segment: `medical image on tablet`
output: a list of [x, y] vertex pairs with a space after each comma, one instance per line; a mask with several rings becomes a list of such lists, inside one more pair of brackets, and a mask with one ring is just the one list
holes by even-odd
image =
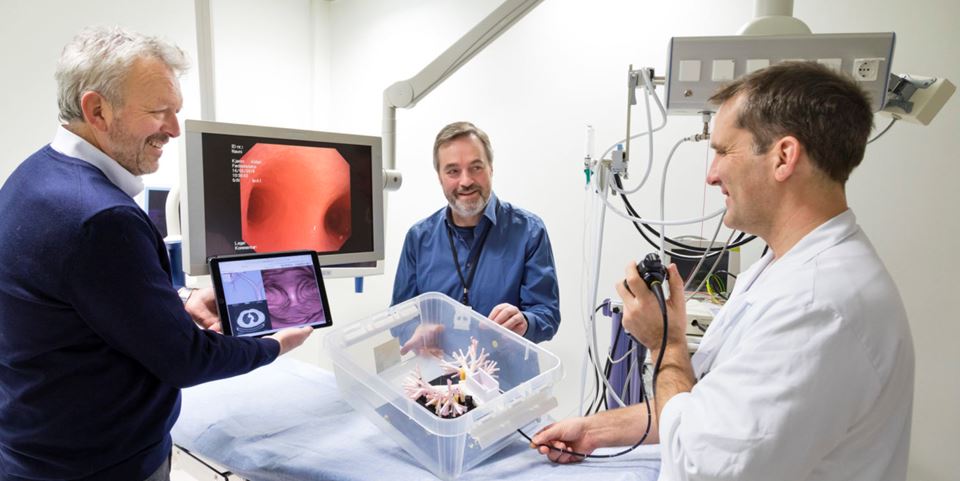
[[293, 327], [307, 323], [325, 323], [325, 314], [316, 279], [312, 267], [306, 266], [266, 270], [262, 272], [263, 285], [266, 295], [267, 306], [272, 318], [272, 325], [276, 328]]
[[225, 327], [225, 333], [239, 336], [266, 335], [283, 328], [310, 325], [314, 327], [324, 327], [331, 324], [323, 284], [311, 253], [301, 253], [296, 255], [282, 255], [248, 256], [232, 259], [223, 258], [215, 259], [212, 263], [221, 317], [226, 317], [229, 325]]

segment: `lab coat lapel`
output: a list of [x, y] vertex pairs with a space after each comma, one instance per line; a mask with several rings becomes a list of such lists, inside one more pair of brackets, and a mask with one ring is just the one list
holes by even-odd
[[[712, 368], [721, 349], [731, 333], [739, 324], [755, 295], [762, 295], [767, 288], [778, 288], [777, 276], [778, 272], [791, 266], [808, 262], [822, 252], [859, 231], [855, 216], [851, 210], [847, 210], [826, 222], [812, 231], [803, 238], [781, 258], [774, 262], [770, 251], [740, 276], [729, 299], [711, 324], [692, 360], [695, 374], [699, 380]], [[760, 277], [766, 279], [754, 287]]]
[[750, 297], [748, 293], [757, 279], [769, 266], [773, 258], [772, 253], [768, 252], [765, 256], [740, 275], [729, 299], [720, 310], [705, 334], [697, 351], [691, 360], [697, 380], [701, 378], [710, 370], [723, 343], [729, 333], [736, 325], [750, 303]]

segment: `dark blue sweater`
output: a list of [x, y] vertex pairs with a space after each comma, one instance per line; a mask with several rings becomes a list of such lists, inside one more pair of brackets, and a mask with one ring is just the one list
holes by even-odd
[[83, 479], [135, 481], [145, 479], [163, 462], [171, 449], [170, 431], [180, 410], [180, 388], [244, 373], [275, 360], [280, 348], [274, 340], [230, 338], [196, 328], [168, 279], [170, 268], [162, 238], [150, 220], [132, 200], [89, 163], [62, 155], [47, 146], [32, 155], [15, 170], [0, 190], [0, 480]]

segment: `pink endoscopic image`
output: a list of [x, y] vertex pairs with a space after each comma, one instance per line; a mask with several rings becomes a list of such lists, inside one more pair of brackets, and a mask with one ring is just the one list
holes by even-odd
[[265, 270], [261, 272], [272, 327], [277, 329], [325, 321], [325, 315], [318, 285], [313, 268], [308, 266]]
[[240, 160], [241, 169], [240, 188], [242, 239], [257, 252], [269, 252], [304, 249], [326, 252], [338, 251], [351, 235], [350, 166], [336, 149], [259, 143], [253, 146]]

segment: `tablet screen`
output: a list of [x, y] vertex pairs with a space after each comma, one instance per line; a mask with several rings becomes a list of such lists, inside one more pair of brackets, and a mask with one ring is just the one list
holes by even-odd
[[256, 336], [267, 335], [284, 328], [309, 325], [317, 328], [331, 325], [327, 298], [315, 253], [308, 251], [299, 252], [217, 257], [210, 262], [224, 334], [239, 336]]

